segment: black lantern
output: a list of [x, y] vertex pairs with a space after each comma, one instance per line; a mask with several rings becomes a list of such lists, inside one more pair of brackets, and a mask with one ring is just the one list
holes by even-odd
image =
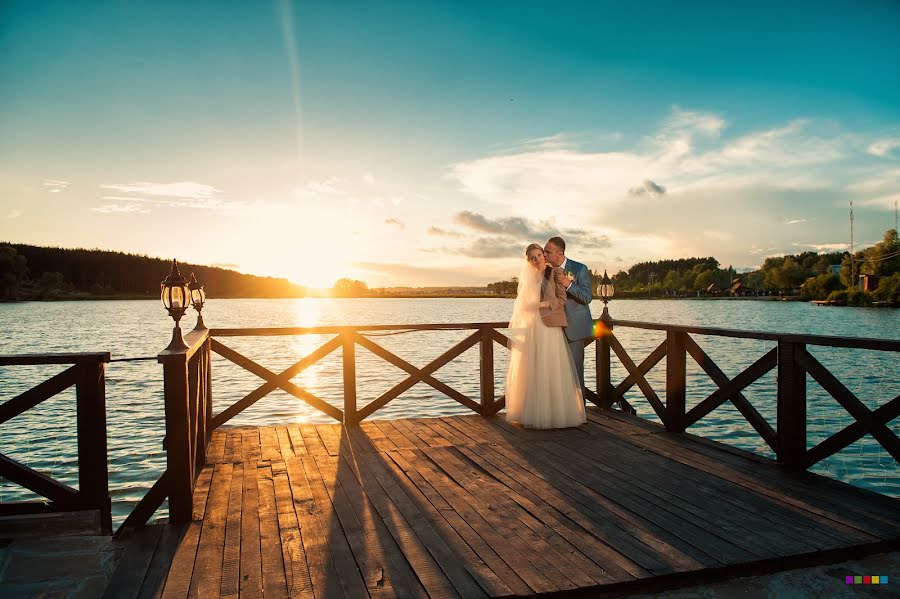
[[166, 309], [175, 322], [172, 339], [166, 350], [182, 350], [187, 348], [180, 329], [179, 322], [186, 312], [190, 298], [190, 293], [187, 282], [178, 270], [177, 261], [174, 259], [170, 273], [161, 284], [161, 299]]
[[197, 280], [193, 271], [191, 274], [191, 279], [188, 285], [190, 292], [190, 299], [191, 303], [198, 313], [197, 323], [194, 330], [206, 330], [207, 328], [202, 318], [202, 311], [205, 301], [206, 296], [204, 288]]
[[601, 280], [597, 288], [597, 292], [604, 303], [603, 311], [600, 319], [605, 322], [610, 320], [607, 304], [612, 298], [615, 292], [615, 288], [611, 280], [608, 276], [606, 270], [604, 270], [603, 278]]
[[615, 291], [614, 285], [608, 276], [606, 270], [604, 270], [604, 275], [598, 286], [597, 291], [598, 294], [604, 303], [605, 307], [614, 295]]

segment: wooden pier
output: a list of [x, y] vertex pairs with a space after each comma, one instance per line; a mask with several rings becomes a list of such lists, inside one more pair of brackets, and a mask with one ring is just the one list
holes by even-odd
[[[576, 429], [540, 432], [511, 426], [500, 417], [463, 416], [366, 422], [346, 428], [339, 424], [224, 428], [214, 432], [193, 498], [193, 513], [164, 582], [152, 573], [147, 579], [163, 597], [498, 597], [582, 590], [593, 596], [655, 590], [842, 559], [900, 547], [900, 502], [807, 472], [788, 472], [765, 459], [698, 438], [668, 433], [660, 426], [615, 411], [590, 408], [588, 423]], [[113, 585], [140, 584], [154, 559], [152, 543], [144, 545]]]
[[[162, 351], [167, 468], [115, 533], [119, 564], [109, 576], [104, 597], [495, 597], [525, 595], [622, 596], [847, 559], [900, 548], [900, 501], [808, 472], [811, 466], [869, 434], [898, 462], [900, 440], [888, 424], [900, 414], [900, 397], [885, 397], [870, 409], [807, 350], [807, 346], [845, 347], [865, 351], [900, 352], [900, 341], [752, 332], [611, 320], [596, 322], [596, 384], [586, 425], [557, 431], [534, 431], [511, 426], [503, 418], [504, 397], [494, 389], [494, 348], [508, 345], [500, 323], [258, 329], [201, 329], [187, 335], [187, 348]], [[0, 513], [24, 516], [89, 509], [110, 529], [106, 465], [95, 458], [106, 446], [105, 429], [81, 416], [103, 408], [105, 353], [81, 366], [82, 356], [5, 356], [0, 364], [77, 363], [71, 369], [0, 405], [0, 424], [71, 385], [78, 384], [80, 479], [88, 482], [77, 491], [2, 455], [0, 475], [46, 497], [48, 501], [0, 505]], [[333, 424], [230, 428], [226, 422], [279, 388], [335, 419]], [[279, 374], [226, 345], [227, 337], [326, 334], [332, 338]], [[727, 402], [735, 407], [777, 456], [772, 460], [688, 434], [687, 429]], [[463, 416], [378, 421], [376, 411], [418, 383], [425, 383], [474, 412]], [[411, 365], [366, 335], [450, 329], [470, 332], [425, 366]], [[728, 377], [691, 335], [762, 339], [773, 346], [742, 372]], [[407, 372], [408, 377], [366, 405], [357, 406], [356, 345]], [[806, 438], [808, 381], [819, 383], [854, 420], [812, 447]], [[298, 373], [338, 349], [342, 352], [343, 403], [318, 397], [291, 382]], [[213, 404], [213, 352], [262, 379], [259, 387], [244, 397]], [[434, 378], [433, 373], [476, 345], [479, 352], [478, 395], [472, 398]], [[613, 331], [613, 327], [666, 331], [665, 339], [639, 363], [630, 356]], [[747, 387], [777, 367], [777, 422], [770, 424], [755, 406]], [[686, 360], [693, 358], [718, 388], [688, 410]], [[626, 392], [636, 386], [663, 425], [627, 414]], [[646, 375], [665, 358], [665, 393], [652, 389]], [[613, 354], [629, 374], [621, 381], [611, 381], [610, 361]], [[164, 523], [149, 523], [157, 509], [168, 499], [169, 519]], [[42, 588], [16, 570], [18, 588]], [[0, 543], [0, 584], [4, 558]]]

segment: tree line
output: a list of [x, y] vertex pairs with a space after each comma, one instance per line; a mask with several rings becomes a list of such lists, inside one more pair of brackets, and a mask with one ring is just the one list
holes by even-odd
[[[15, 244], [0, 244], [0, 300], [33, 299], [58, 299], [74, 297], [99, 296], [158, 297], [160, 290], [160, 284], [170, 271], [172, 261], [141, 255], [94, 249], [73, 249]], [[307, 290], [285, 279], [249, 275], [222, 268], [179, 262], [180, 273], [189, 279], [192, 271], [210, 296], [222, 298], [237, 297], [304, 297]]]
[[[900, 243], [896, 229], [889, 229], [878, 244], [853, 253], [847, 252], [818, 253], [810, 252], [766, 258], [760, 269], [739, 274], [730, 266], [723, 268], [715, 257], [698, 257], [641, 262], [610, 277], [615, 286], [617, 296], [638, 297], [717, 295], [795, 295], [807, 300], [831, 300], [864, 306], [876, 301], [900, 304]], [[513, 278], [488, 284], [488, 291], [502, 295], [515, 295], [518, 281]], [[879, 277], [877, 287], [871, 292], [859, 290], [859, 275], [872, 275]], [[591, 284], [594, 294], [602, 278], [602, 272], [591, 271]]]

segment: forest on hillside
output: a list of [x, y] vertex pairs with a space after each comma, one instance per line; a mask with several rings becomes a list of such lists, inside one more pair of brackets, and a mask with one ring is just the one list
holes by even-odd
[[[880, 242], [851, 254], [847, 252], [822, 253], [810, 252], [766, 258], [760, 268], [749, 272], [738, 273], [730, 266], [723, 268], [715, 257], [670, 259], [637, 263], [610, 276], [618, 297], [755, 296], [765, 295], [794, 296], [808, 300], [831, 300], [841, 303], [867, 305], [876, 302], [900, 304], [900, 241], [896, 230], [889, 229]], [[511, 295], [516, 294], [517, 280], [513, 278], [488, 284], [491, 293]], [[591, 271], [591, 290], [595, 292], [604, 273]], [[862, 277], [869, 275], [868, 289], [863, 289]]]
[[[140, 255], [94, 249], [73, 249], [15, 244], [0, 244], [0, 300], [33, 299], [59, 299], [85, 297], [158, 297], [161, 283], [171, 270], [171, 261]], [[282, 297], [302, 297], [306, 295], [306, 289], [282, 278], [260, 277], [222, 268], [179, 262], [179, 270], [188, 280], [193, 271], [210, 298], [252, 297], [257, 298]]]

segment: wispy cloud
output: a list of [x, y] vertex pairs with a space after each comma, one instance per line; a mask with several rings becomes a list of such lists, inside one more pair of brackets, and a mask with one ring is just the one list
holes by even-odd
[[[384, 286], [397, 286], [399, 281], [403, 281], [403, 285], [409, 285], [417, 287], [445, 285], [458, 285], [462, 277], [458, 267], [448, 268], [415, 266], [408, 263], [376, 262], [354, 262], [353, 267], [370, 274], [370, 278], [378, 281], [377, 285]], [[497, 279], [496, 271], [492, 269], [486, 272], [480, 272], [473, 267], [472, 271], [466, 274], [465, 278], [469, 280], [471, 284], [486, 284]]]
[[900, 137], [894, 137], [890, 138], [886, 138], [877, 140], [870, 144], [867, 150], [869, 154], [880, 157], [886, 157], [890, 155], [894, 149], [900, 148]]
[[[222, 191], [214, 186], [195, 182], [178, 182], [168, 183], [138, 182], [130, 184], [104, 184], [100, 188], [133, 195], [104, 195], [103, 199], [116, 201], [133, 202], [169, 207], [199, 209], [230, 212], [247, 207], [247, 202], [227, 201], [221, 197]], [[108, 212], [145, 212], [146, 208], [140, 210], [133, 208], [119, 210], [114, 208]]]
[[48, 179], [43, 181], [42, 186], [52, 193], [59, 193], [65, 190], [70, 186], [70, 182], [59, 180], [52, 180]]
[[310, 181], [294, 190], [296, 195], [308, 195], [310, 194], [332, 196], [344, 196], [348, 194], [340, 185], [342, 180], [332, 177], [327, 179], [321, 180]]
[[113, 184], [101, 185], [102, 188], [145, 196], [151, 196], [203, 200], [215, 198], [222, 191], [213, 186], [194, 182], [176, 182], [168, 183], [138, 182], [131, 184]]
[[12, 209], [11, 211], [7, 213], [6, 218], [9, 219], [14, 219], [18, 218], [24, 214], [23, 210], [17, 209]]
[[404, 230], [406, 227], [405, 223], [398, 219], [394, 218], [388, 218], [390, 219], [385, 219], [384, 223], [389, 225], [393, 225], [402, 230]]
[[628, 193], [633, 196], [637, 196], [647, 194], [654, 196], [662, 195], [666, 193], [666, 188], [658, 184], [651, 180], [647, 179], [639, 186], [631, 188]]
[[806, 222], [810, 219], [804, 218], [800, 218], [796, 219], [785, 220], [783, 224], [790, 225], [797, 224], [805, 222]]
[[[573, 141], [555, 139], [543, 141], [450, 166], [450, 177], [459, 183], [461, 191], [482, 200], [510, 206], [540, 216], [564, 206], [573, 212], [594, 210], [639, 196], [680, 193], [697, 189], [741, 188], [767, 186], [779, 189], [819, 189], [830, 186], [844, 186], [859, 178], [859, 172], [845, 162], [848, 156], [858, 156], [858, 137], [840, 132], [833, 124], [801, 119], [728, 138], [724, 119], [715, 114], [687, 111], [676, 108], [657, 133], [629, 150], [587, 151]], [[635, 187], [635, 181], [645, 182]]]
[[375, 177], [372, 173], [366, 173], [362, 176], [362, 180], [368, 185], [375, 185], [377, 181]]
[[468, 242], [462, 246], [454, 248], [442, 248], [434, 253], [456, 254], [474, 258], [490, 259], [499, 258], [507, 259], [521, 255], [524, 256], [525, 244], [510, 242], [508, 238], [502, 237], [482, 237]]
[[[790, 245], [799, 248], [808, 248], [820, 253], [828, 253], [839, 252], [849, 250], [849, 243], [801, 243], [795, 242]], [[857, 244], [856, 250], [860, 249], [862, 245]]]
[[611, 244], [607, 235], [584, 229], [572, 228], [561, 228], [557, 226], [550, 220], [536, 222], [520, 217], [489, 218], [479, 213], [471, 211], [458, 212], [454, 219], [457, 224], [478, 232], [498, 235], [523, 242], [536, 242], [541, 243], [554, 236], [562, 236], [569, 245], [576, 245], [580, 247], [593, 249], [608, 248]]
[[432, 226], [428, 228], [427, 233], [431, 235], [443, 236], [452, 237], [461, 237], [464, 235], [462, 233], [455, 231], [448, 230], [438, 227]]
[[92, 208], [91, 210], [97, 212], [104, 214], [149, 214], [150, 210], [136, 203], [124, 204], [116, 204], [114, 203]]
[[896, 204], [900, 202], [900, 193], [895, 193], [895, 194], [880, 196], [863, 200], [857, 201], [857, 205], [862, 206], [871, 206], [891, 210], [893, 210]]

